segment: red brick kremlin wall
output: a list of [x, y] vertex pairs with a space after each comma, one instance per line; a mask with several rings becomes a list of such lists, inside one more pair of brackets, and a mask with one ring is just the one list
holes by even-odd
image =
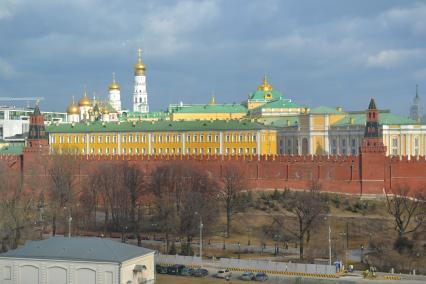
[[[136, 164], [148, 172], [148, 176], [158, 166], [175, 162], [189, 163], [195, 167], [199, 167], [209, 171], [216, 178], [220, 178], [224, 167], [228, 165], [236, 165], [244, 171], [251, 189], [282, 189], [286, 187], [293, 189], [307, 189], [311, 181], [319, 181], [324, 191], [354, 194], [383, 194], [384, 190], [390, 190], [402, 186], [408, 186], [414, 191], [420, 191], [426, 193], [426, 162], [425, 157], [401, 157], [387, 157], [381, 153], [368, 153], [347, 157], [339, 156], [217, 156], [96, 156], [78, 156], [77, 162], [79, 166], [78, 179], [86, 179], [100, 163], [117, 163], [125, 161]], [[38, 169], [44, 168], [40, 165], [48, 160], [48, 155], [43, 157], [36, 151], [25, 151], [22, 155], [8, 155], [0, 156], [0, 169], [13, 171], [22, 173], [25, 180], [37, 173]]]

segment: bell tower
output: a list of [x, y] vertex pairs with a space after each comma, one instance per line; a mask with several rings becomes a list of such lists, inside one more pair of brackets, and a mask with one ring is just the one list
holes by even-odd
[[134, 73], [135, 79], [134, 83], [133, 104], [133, 111], [135, 112], [148, 113], [149, 111], [148, 100], [148, 96], [146, 86], [145, 66], [142, 61], [141, 53], [141, 49], [138, 49], [138, 57], [137, 62], [134, 66]]

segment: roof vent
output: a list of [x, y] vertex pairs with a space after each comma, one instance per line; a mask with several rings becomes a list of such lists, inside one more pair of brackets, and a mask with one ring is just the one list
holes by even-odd
[[133, 122], [132, 125], [134, 128], [136, 126], [136, 122]]
[[75, 125], [74, 121], [71, 125], [71, 127], [74, 127]]
[[105, 127], [106, 127], [106, 123], [104, 122], [102, 122], [102, 126]]
[[343, 108], [342, 110], [342, 107], [336, 107], [336, 109], [338, 112], [342, 112]]

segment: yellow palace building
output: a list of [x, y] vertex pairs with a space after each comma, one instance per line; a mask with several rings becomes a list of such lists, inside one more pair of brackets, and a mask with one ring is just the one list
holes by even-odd
[[209, 121], [192, 121], [112, 122], [108, 123], [96, 122], [50, 125], [47, 130], [49, 134], [49, 141], [52, 151], [61, 153], [65, 152], [70, 153], [108, 155], [122, 154], [127, 155], [169, 155], [190, 154], [197, 155], [201, 154], [210, 155], [255, 155], [276, 154], [277, 148], [276, 141], [277, 131], [270, 127], [248, 120], [213, 120]]

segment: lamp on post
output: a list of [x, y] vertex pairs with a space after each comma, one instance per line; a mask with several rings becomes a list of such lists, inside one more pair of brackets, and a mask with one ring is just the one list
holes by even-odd
[[241, 246], [239, 241], [237, 245], [238, 245], [238, 259], [240, 259], [240, 252]]
[[248, 240], [247, 245], [250, 246], [251, 244], [251, 235], [252, 229], [251, 228], [247, 228], [246, 231], [248, 236]]
[[223, 240], [223, 245], [222, 249], [225, 250], [226, 249], [226, 245], [225, 241], [227, 233], [226, 235], [226, 231], [224, 231], [222, 232]]
[[328, 222], [328, 245], [329, 247], [328, 246], [329, 253], [328, 251], [329, 255], [329, 265], [331, 266], [332, 259], [332, 255], [331, 238], [331, 229], [330, 220], [327, 216], [323, 218], [325, 219], [323, 220], [327, 220]]
[[197, 212], [195, 212], [195, 215], [199, 215], [200, 219], [200, 223], [199, 227], [200, 233], [199, 231], [200, 236], [199, 245], [199, 255], [202, 263], [202, 257], [203, 241], [203, 227], [204, 225], [202, 221], [202, 215]]

